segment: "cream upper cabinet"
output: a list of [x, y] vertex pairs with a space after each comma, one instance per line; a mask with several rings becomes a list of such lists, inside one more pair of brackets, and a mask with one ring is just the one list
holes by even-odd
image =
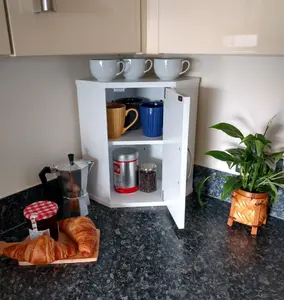
[[8, 33], [6, 17], [5, 13], [4, 4], [3, 0], [0, 0], [0, 55], [6, 55], [11, 54], [10, 44], [9, 41], [9, 37]]
[[147, 13], [147, 25], [143, 27], [148, 29], [155, 27], [151, 34], [144, 34], [144, 49], [149, 53], [193, 53], [216, 54], [269, 54], [273, 55], [284, 54], [284, 0], [278, 0], [174, 0], [148, 0], [146, 9]]
[[[55, 0], [51, 1], [33, 0], [7, 0], [7, 6], [15, 55], [23, 56], [28, 55], [50, 55], [73, 54], [120, 53], [141, 52], [141, 47], [140, 0]], [[53, 3], [55, 10], [54, 12], [37, 12], [41, 2]]]

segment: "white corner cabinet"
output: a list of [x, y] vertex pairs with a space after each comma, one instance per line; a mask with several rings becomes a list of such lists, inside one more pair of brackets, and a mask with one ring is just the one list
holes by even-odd
[[143, 50], [149, 53], [166, 53], [215, 54], [284, 55], [284, 20], [283, 16], [284, 6], [284, 0], [177, 0], [142, 0], [145, 14], [144, 18], [143, 43]]
[[[98, 82], [94, 80], [76, 80], [77, 90], [82, 153], [83, 157], [94, 160], [95, 164], [89, 175], [88, 190], [91, 199], [112, 208], [123, 207], [167, 206], [178, 228], [184, 228], [185, 214], [185, 198], [192, 190], [192, 182], [193, 176], [191, 167], [194, 161], [195, 140], [198, 97], [200, 78], [185, 77], [176, 81], [161, 81], [157, 79], [144, 79], [137, 81], [128, 81], [120, 79], [110, 82]], [[108, 140], [106, 108], [106, 103], [120, 98], [137, 96], [147, 98], [152, 101], [157, 100], [164, 100], [163, 136], [159, 138], [146, 138], [139, 129], [127, 132], [116, 140]], [[123, 146], [135, 147], [139, 152], [139, 163], [152, 162], [157, 163], [158, 191], [151, 193], [144, 193], [139, 191], [131, 194], [120, 194], [115, 192], [113, 188], [112, 155], [113, 150]]]
[[11, 33], [11, 38], [13, 43], [14, 55], [20, 56], [33, 55], [57, 55], [82, 54], [134, 53], [141, 51], [140, 20], [140, 0], [50, 0], [46, 2], [54, 3], [55, 11], [43, 12], [39, 12], [38, 8], [42, 0], [6, 0], [8, 10]]
[[0, 0], [0, 55], [7, 55], [11, 54], [10, 44], [9, 40], [7, 24], [6, 16], [5, 12], [4, 1], [2, 0]]

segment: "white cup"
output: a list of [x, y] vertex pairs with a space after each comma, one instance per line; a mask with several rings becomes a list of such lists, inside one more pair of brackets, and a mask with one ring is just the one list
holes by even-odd
[[[190, 62], [187, 60], [172, 58], [168, 59], [156, 58], [158, 59], [154, 59], [154, 69], [156, 76], [160, 78], [162, 80], [173, 80], [185, 73], [189, 70], [190, 66]], [[184, 64], [187, 64], [187, 66], [183, 71]]]
[[[103, 59], [99, 60], [90, 60], [90, 69], [93, 76], [95, 78], [99, 81], [103, 81], [103, 82], [112, 80], [117, 76], [123, 73], [125, 66], [124, 67], [124, 62], [116, 59], [106, 60], [101, 60]], [[122, 69], [120, 71], [120, 65], [122, 65]]]
[[[124, 77], [128, 80], [136, 80], [140, 78], [146, 73], [150, 71], [153, 66], [153, 62], [149, 59], [145, 60], [146, 59], [123, 59], [123, 61], [125, 65], [125, 69], [123, 73]], [[145, 70], [147, 63], [149, 63], [149, 67]]]

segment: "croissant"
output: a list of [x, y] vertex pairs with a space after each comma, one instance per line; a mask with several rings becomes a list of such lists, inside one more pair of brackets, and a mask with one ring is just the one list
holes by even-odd
[[65, 232], [72, 240], [78, 244], [79, 252], [80, 250], [81, 255], [85, 257], [89, 257], [93, 255], [97, 240], [96, 233], [96, 227], [94, 223], [90, 219], [86, 217], [75, 217], [60, 221], [59, 226], [61, 231]]
[[55, 254], [54, 249], [55, 245], [55, 241], [47, 235], [43, 235], [34, 240], [22, 242], [5, 248], [3, 252], [4, 255], [17, 260], [21, 261], [25, 261], [29, 262], [33, 264], [47, 264], [53, 262], [55, 259]]
[[38, 238], [29, 242], [24, 255], [24, 260], [33, 264], [48, 264], [54, 261], [55, 259], [55, 250], [54, 252], [55, 245], [55, 241], [47, 235], [43, 235]]
[[66, 244], [54, 241], [49, 235], [43, 235], [33, 240], [26, 239], [26, 241], [6, 247], [3, 252], [3, 255], [10, 257], [19, 261], [25, 261], [29, 262], [33, 264], [48, 264], [56, 260], [63, 259], [76, 254], [76, 246], [74, 243]]
[[16, 259], [20, 261], [24, 261], [25, 252], [28, 245], [28, 243], [22, 242], [23, 243], [19, 243], [6, 247], [3, 251], [3, 255], [4, 255], [13, 259]]
[[68, 257], [74, 256], [77, 252], [77, 246], [71, 241], [65, 244], [60, 242], [56, 242], [54, 252], [55, 250], [55, 259], [58, 260], [64, 259]]

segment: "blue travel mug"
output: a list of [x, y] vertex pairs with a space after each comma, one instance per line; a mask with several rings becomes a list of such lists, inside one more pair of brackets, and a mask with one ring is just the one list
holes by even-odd
[[142, 126], [143, 134], [148, 137], [158, 137], [162, 135], [163, 125], [163, 102], [154, 101], [152, 102], [145, 102], [141, 104], [139, 108], [140, 114], [140, 121]]

